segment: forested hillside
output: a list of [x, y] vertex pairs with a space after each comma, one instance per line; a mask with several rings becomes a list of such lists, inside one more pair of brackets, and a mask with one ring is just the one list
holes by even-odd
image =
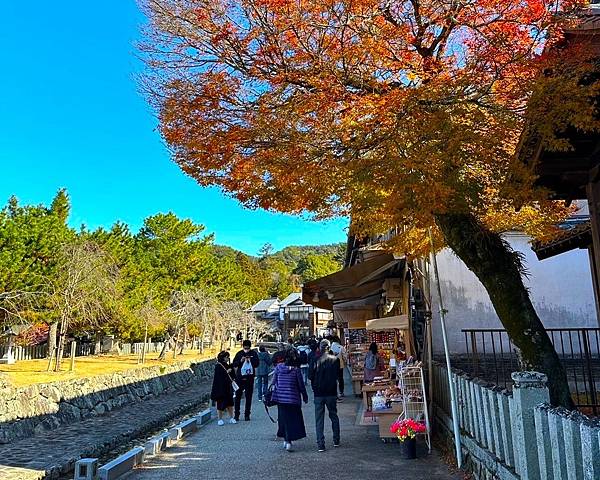
[[[111, 333], [124, 340], [141, 340], [147, 324], [153, 338], [169, 335], [182, 318], [202, 318], [203, 325], [207, 326], [208, 302], [216, 319], [228, 315], [231, 323], [239, 320], [247, 307], [262, 298], [274, 296], [281, 298], [299, 289], [301, 282], [332, 273], [342, 267], [343, 244], [305, 247], [292, 246], [275, 253], [269, 245], [265, 245], [257, 256], [251, 256], [226, 246], [215, 245], [213, 235], [205, 231], [205, 226], [169, 213], [159, 213], [144, 219], [142, 229], [133, 233], [127, 224], [118, 222], [108, 229], [89, 230], [82, 226], [78, 231], [69, 226], [70, 201], [66, 191], [60, 190], [50, 205], [21, 205], [14, 196], [0, 212], [0, 317], [3, 324], [24, 324], [39, 325], [20, 340], [26, 343], [45, 336], [47, 328], [60, 326], [62, 334], [94, 336]], [[217, 328], [214, 320], [210, 328]], [[223, 332], [229, 327], [221, 325]]]

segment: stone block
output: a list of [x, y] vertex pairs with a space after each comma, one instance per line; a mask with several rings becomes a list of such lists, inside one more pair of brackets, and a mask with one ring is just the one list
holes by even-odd
[[183, 437], [183, 432], [180, 426], [176, 426], [169, 429], [169, 435], [170, 439], [174, 442], [176, 442]]
[[191, 418], [189, 419], [184, 421], [177, 426], [181, 429], [182, 435], [183, 436], [189, 435], [191, 433], [197, 431], [198, 427], [197, 421], [196, 418]]
[[485, 419], [483, 407], [483, 398], [482, 389], [480, 385], [473, 383], [475, 400], [476, 412], [478, 420], [478, 429], [476, 432], [476, 437], [481, 446], [486, 447], [487, 445], [487, 439], [485, 431]]
[[548, 412], [552, 407], [546, 403], [535, 408], [534, 414], [534, 418], [536, 430], [537, 444], [540, 469], [540, 480], [554, 480], [554, 471], [552, 457], [548, 416]]
[[209, 407], [209, 409], [206, 409], [198, 414], [196, 417], [199, 421], [199, 426], [207, 424], [211, 419], [212, 417], [212, 411]]
[[600, 478], [600, 428], [587, 419], [580, 424], [580, 431], [582, 450], [583, 476], [585, 480], [595, 480]]
[[120, 456], [108, 463], [102, 466], [98, 470], [98, 476], [99, 480], [114, 480], [132, 470], [135, 466], [139, 465], [143, 462], [144, 454], [144, 447], [137, 447]]
[[543, 373], [525, 371], [527, 372], [515, 372], [511, 375], [514, 382], [513, 396], [515, 404], [514, 431], [514, 440], [517, 447], [521, 452], [519, 459], [519, 475], [530, 480], [535, 480], [540, 477], [540, 473], [534, 415], [534, 410], [537, 405], [549, 402], [549, 392], [546, 386], [547, 378]]
[[501, 431], [499, 406], [500, 396], [499, 389], [490, 389], [488, 392], [490, 405], [492, 434], [494, 447], [494, 452], [497, 458], [504, 460], [505, 453]]
[[162, 449], [162, 445], [165, 438], [159, 437], [153, 437], [145, 443], [144, 448], [145, 456], [154, 456], [158, 454]]
[[170, 447], [173, 443], [173, 442], [170, 436], [170, 432], [166, 431], [153, 438], [161, 439], [161, 450], [164, 450]]
[[567, 471], [567, 480], [583, 480], [582, 449], [580, 431], [581, 415], [577, 412], [570, 412], [562, 417]]
[[548, 416], [548, 421], [550, 436], [550, 440], [552, 455], [552, 461], [554, 476], [557, 480], [567, 479], [567, 472], [563, 429], [562, 416], [558, 413], [562, 410], [567, 411], [559, 408], [549, 411]]
[[512, 427], [509, 404], [510, 394], [505, 390], [501, 392], [498, 398], [498, 404], [500, 423], [503, 448], [504, 448], [504, 461], [509, 466], [515, 466], [512, 438]]
[[84, 458], [79, 460], [75, 463], [74, 474], [74, 480], [96, 480], [98, 473], [98, 459], [94, 458]]

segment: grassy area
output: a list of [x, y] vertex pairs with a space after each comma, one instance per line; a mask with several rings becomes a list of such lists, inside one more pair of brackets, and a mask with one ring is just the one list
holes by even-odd
[[214, 358], [217, 354], [207, 350], [203, 356], [197, 351], [187, 351], [182, 355], [178, 355], [176, 359], [172, 359], [172, 352], [167, 352], [167, 358], [163, 361], [156, 360], [158, 353], [151, 353], [147, 355], [145, 364], [138, 364], [137, 355], [130, 355], [114, 356], [108, 355], [81, 357], [76, 357], [75, 366], [75, 371], [70, 372], [70, 359], [64, 359], [61, 372], [47, 372], [48, 360], [23, 360], [11, 365], [0, 365], [0, 372], [6, 373], [11, 384], [15, 386], [25, 386], [34, 384], [89, 377], [120, 372], [127, 370], [157, 365], [166, 365], [181, 361], [205, 358]]

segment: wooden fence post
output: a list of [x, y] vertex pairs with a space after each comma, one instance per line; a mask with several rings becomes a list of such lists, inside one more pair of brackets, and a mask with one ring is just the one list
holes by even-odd
[[76, 341], [72, 341], [71, 346], [71, 353], [70, 366], [70, 370], [72, 373], [75, 369], [75, 365], [76, 345]]

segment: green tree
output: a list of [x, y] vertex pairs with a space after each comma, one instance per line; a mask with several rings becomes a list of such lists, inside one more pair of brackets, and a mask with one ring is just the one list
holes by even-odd
[[298, 261], [298, 265], [294, 272], [300, 276], [303, 282], [307, 282], [319, 278], [323, 277], [340, 270], [341, 268], [340, 264], [330, 256], [324, 255], [310, 254]]

